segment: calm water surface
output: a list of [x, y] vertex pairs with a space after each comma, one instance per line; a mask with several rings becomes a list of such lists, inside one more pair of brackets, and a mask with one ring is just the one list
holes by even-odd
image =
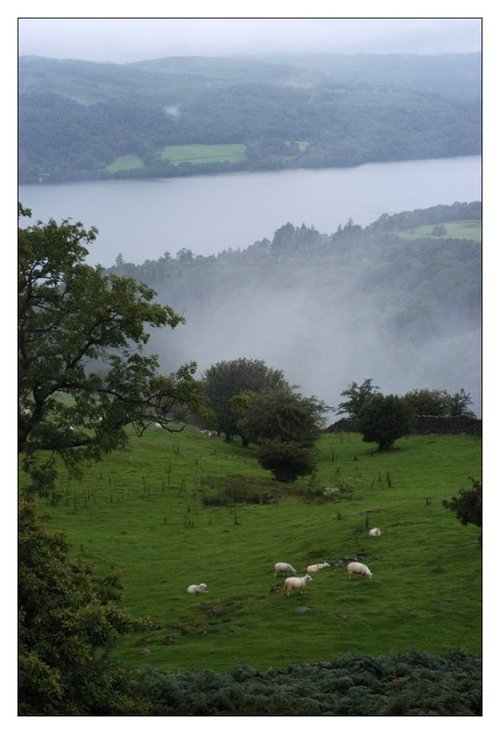
[[51, 217], [59, 221], [64, 218], [82, 222], [85, 227], [97, 226], [99, 234], [88, 258], [89, 262], [110, 266], [120, 253], [127, 262], [141, 263], [147, 259], [157, 259], [167, 250], [174, 256], [181, 248], [190, 248], [195, 255], [212, 255], [229, 248], [244, 248], [265, 237], [272, 239], [274, 232], [285, 223], [313, 226], [322, 233], [331, 234], [350, 220], [362, 226], [370, 224], [382, 214], [481, 199], [481, 161], [479, 156], [404, 162], [368, 164], [354, 168], [228, 174], [174, 179], [93, 182], [47, 185], [22, 185], [18, 196], [22, 204], [32, 210], [33, 218], [45, 222]]

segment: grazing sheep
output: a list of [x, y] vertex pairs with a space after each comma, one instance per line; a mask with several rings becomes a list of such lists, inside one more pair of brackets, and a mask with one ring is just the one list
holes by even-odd
[[154, 429], [157, 431], [161, 431], [163, 430], [163, 426], [159, 423], [155, 422], [154, 425]]
[[287, 573], [296, 573], [296, 570], [290, 564], [282, 562], [279, 562], [274, 565], [275, 577], [275, 579], [278, 574]]
[[326, 568], [330, 568], [330, 564], [327, 562], [322, 562], [324, 563], [312, 564], [307, 567], [307, 574], [316, 573]]
[[378, 528], [372, 528], [369, 532], [369, 536], [372, 537], [378, 537], [382, 534], [380, 529]]
[[365, 564], [358, 562], [350, 562], [347, 566], [347, 570], [349, 575], [349, 579], [351, 579], [352, 574], [359, 574], [367, 578], [372, 579], [373, 575], [369, 568]]
[[289, 596], [289, 592], [294, 589], [298, 589], [300, 594], [302, 594], [302, 590], [308, 583], [312, 581], [312, 577], [308, 574], [306, 576], [300, 577], [289, 577], [285, 579], [284, 586], [286, 596]]
[[187, 592], [188, 594], [192, 594], [205, 593], [207, 590], [207, 584], [203, 583], [199, 584], [194, 584], [187, 587]]

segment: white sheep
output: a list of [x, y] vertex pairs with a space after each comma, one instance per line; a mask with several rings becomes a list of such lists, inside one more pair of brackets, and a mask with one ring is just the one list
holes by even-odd
[[327, 562], [322, 562], [324, 563], [313, 564], [309, 565], [306, 570], [308, 574], [315, 573], [316, 573], [326, 568], [330, 568], [330, 564]]
[[373, 578], [373, 575], [369, 568], [364, 564], [359, 562], [350, 562], [347, 566], [347, 570], [349, 575], [349, 579], [351, 579], [352, 574], [359, 574], [364, 577], [371, 579]]
[[289, 573], [296, 573], [296, 570], [290, 564], [282, 562], [279, 562], [274, 565], [275, 577], [275, 579], [278, 574]]
[[380, 529], [376, 527], [377, 528], [374, 528], [370, 529], [369, 534], [370, 537], [378, 537], [382, 534]]
[[187, 592], [188, 594], [192, 594], [205, 593], [207, 590], [207, 584], [203, 583], [199, 584], [193, 584], [187, 587]]
[[156, 422], [152, 425], [154, 425], [154, 429], [157, 431], [161, 431], [163, 430], [163, 426], [160, 423]]
[[302, 594], [302, 590], [308, 583], [312, 581], [312, 577], [308, 574], [306, 576], [300, 577], [289, 577], [285, 579], [284, 586], [286, 596], [289, 596], [289, 592], [294, 589], [298, 589], [300, 594]]

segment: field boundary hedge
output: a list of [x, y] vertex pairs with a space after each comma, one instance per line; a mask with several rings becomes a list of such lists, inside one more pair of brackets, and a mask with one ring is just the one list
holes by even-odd
[[[464, 416], [417, 416], [412, 433], [421, 435], [432, 434], [443, 434], [454, 435], [465, 434], [478, 436], [482, 436], [482, 420], [474, 417]], [[354, 421], [348, 418], [343, 418], [328, 427], [325, 432], [330, 433], [353, 432], [357, 432]]]

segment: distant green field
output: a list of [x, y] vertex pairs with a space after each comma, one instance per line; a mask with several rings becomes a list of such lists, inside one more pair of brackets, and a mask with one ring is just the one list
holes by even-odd
[[398, 235], [404, 238], [412, 239], [416, 238], [434, 236], [438, 238], [465, 239], [469, 239], [476, 242], [480, 242], [482, 237], [482, 229], [480, 220], [475, 221], [467, 220], [459, 220], [442, 223], [446, 230], [445, 234], [438, 235], [434, 235], [433, 232], [435, 225], [425, 225], [409, 230], [402, 230], [398, 231]]
[[123, 170], [142, 168], [144, 166], [143, 162], [141, 158], [134, 154], [127, 154], [129, 155], [122, 156], [118, 158], [111, 164], [106, 167], [106, 170], [112, 173]]
[[[128, 635], [115, 651], [116, 658], [133, 665], [149, 664], [170, 669], [205, 667], [226, 671], [243, 661], [260, 669], [328, 659], [352, 650], [372, 654], [417, 650], [438, 653], [460, 648], [475, 654], [481, 650], [481, 553], [478, 527], [464, 526], [440, 503], [470, 484], [469, 475], [480, 479], [481, 439], [468, 436], [414, 436], [398, 441], [394, 450], [380, 454], [354, 434], [324, 435], [317, 445], [318, 475], [285, 486], [275, 482], [258, 464], [252, 451], [189, 428], [177, 436], [148, 430], [141, 440], [131, 435], [129, 450], [112, 454], [99, 464], [88, 467], [82, 480], [59, 479], [59, 501], [40, 500], [41, 514], [50, 529], [65, 531], [75, 553], [101, 573], [120, 570], [124, 586], [123, 603], [134, 615], [151, 619], [151, 628]], [[373, 582], [348, 578], [344, 567], [328, 569], [317, 575], [301, 596], [286, 597], [282, 590], [274, 591], [274, 562], [289, 561], [301, 576], [309, 563], [355, 555], [361, 555], [374, 573]], [[293, 492], [276, 503], [217, 507], [204, 504], [203, 497], [214, 490], [208, 485], [236, 476], [235, 485], [240, 487], [245, 477], [262, 478], [272, 496], [285, 489]], [[320, 502], [298, 496], [314, 488], [341, 487], [349, 489], [342, 499]], [[206, 582], [209, 592], [199, 597], [186, 594], [187, 585]], [[367, 526], [380, 526], [382, 537], [368, 538]]]
[[202, 163], [225, 162], [239, 162], [245, 160], [246, 154], [246, 146], [243, 144], [207, 145], [196, 145], [173, 145], [165, 146], [161, 153], [162, 160], [169, 160], [172, 164], [189, 163], [197, 164]]

